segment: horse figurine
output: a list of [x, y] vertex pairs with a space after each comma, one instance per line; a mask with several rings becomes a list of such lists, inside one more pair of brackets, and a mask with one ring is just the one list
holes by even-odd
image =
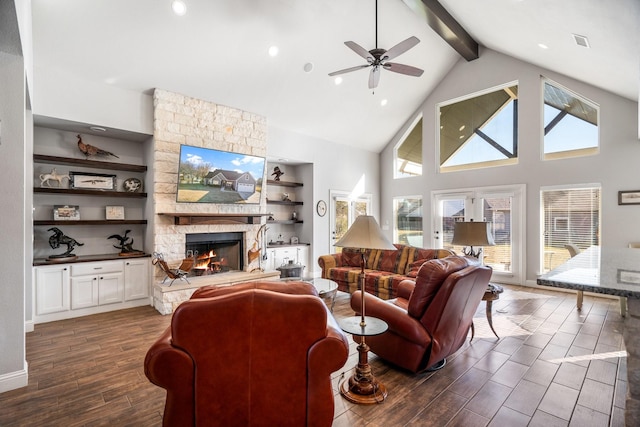
[[67, 174], [62, 175], [57, 173], [56, 168], [53, 168], [51, 173], [45, 174], [41, 174], [39, 175], [41, 182], [41, 187], [44, 187], [45, 182], [49, 188], [51, 186], [50, 181], [58, 181], [58, 187], [61, 188], [63, 179], [70, 180], [70, 176]]
[[56, 255], [52, 255], [48, 258], [60, 258], [71, 257], [76, 256], [70, 252], [72, 252], [75, 246], [83, 246], [84, 244], [77, 241], [75, 239], [65, 235], [61, 230], [56, 227], [51, 228], [47, 231], [53, 231], [54, 234], [49, 238], [49, 244], [52, 249], [57, 249], [62, 244], [67, 245], [67, 250], [62, 254]]

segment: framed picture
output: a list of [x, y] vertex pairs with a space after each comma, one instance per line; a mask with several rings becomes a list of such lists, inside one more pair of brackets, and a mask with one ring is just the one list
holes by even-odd
[[59, 221], [67, 221], [80, 220], [79, 206], [75, 205], [54, 205], [53, 212], [53, 219]]
[[70, 188], [75, 189], [113, 190], [116, 190], [116, 175], [103, 174], [79, 172], [69, 172], [70, 180]]
[[636, 190], [632, 191], [618, 191], [618, 205], [636, 205], [640, 204], [640, 190]]
[[617, 269], [617, 281], [620, 283], [633, 284], [637, 285], [640, 284], [640, 271], [627, 270]]
[[125, 218], [124, 210], [124, 206], [106, 206], [106, 219], [109, 220], [124, 220]]

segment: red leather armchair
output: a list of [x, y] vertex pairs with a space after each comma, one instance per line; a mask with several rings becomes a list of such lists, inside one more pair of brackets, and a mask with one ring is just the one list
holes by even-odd
[[148, 351], [145, 360], [145, 373], [151, 382], [167, 390], [163, 426], [331, 426], [334, 415], [334, 399], [330, 375], [344, 365], [348, 356], [348, 342], [313, 286], [303, 282], [278, 282], [258, 281], [222, 287], [202, 287], [175, 310], [170, 326]]
[[[491, 268], [482, 266], [475, 259], [455, 256], [442, 259], [436, 259], [425, 262], [421, 267], [415, 280], [405, 280], [398, 285], [398, 297], [394, 300], [385, 301], [369, 294], [365, 294], [365, 312], [367, 316], [377, 317], [388, 323], [389, 327], [385, 333], [377, 336], [366, 337], [366, 342], [372, 351], [380, 357], [400, 367], [415, 372], [441, 368], [446, 362], [446, 358], [460, 348], [465, 341], [475, 313], [486, 289], [491, 276]], [[359, 290], [351, 296], [351, 306], [357, 313], [361, 313], [361, 294]], [[359, 341], [359, 337], [354, 336], [354, 340]]]

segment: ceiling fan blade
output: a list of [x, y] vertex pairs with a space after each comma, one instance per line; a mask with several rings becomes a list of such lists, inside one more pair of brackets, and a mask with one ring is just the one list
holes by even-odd
[[356, 43], [352, 41], [348, 41], [344, 42], [344, 44], [351, 49], [356, 53], [368, 61], [373, 60], [373, 58], [371, 54], [364, 48]]
[[386, 69], [390, 71], [406, 75], [418, 77], [422, 75], [424, 71], [421, 69], [411, 66], [403, 64], [395, 63], [386, 63], [382, 66]]
[[371, 70], [368, 85], [369, 89], [375, 89], [378, 85], [380, 78], [380, 70], [378, 66], [374, 66]]
[[384, 54], [385, 60], [390, 60], [400, 55], [413, 47], [421, 41], [417, 37], [413, 36], [399, 43], [391, 48]]
[[340, 70], [332, 72], [327, 75], [331, 76], [334, 76], [358, 70], [364, 68], [371, 66], [368, 63], [367, 65], [363, 65], [352, 67], [345, 69]]

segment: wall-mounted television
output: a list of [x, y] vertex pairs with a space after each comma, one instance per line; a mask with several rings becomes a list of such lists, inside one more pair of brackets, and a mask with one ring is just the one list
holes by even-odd
[[181, 145], [179, 162], [178, 179], [176, 202], [193, 203], [253, 204], [259, 204], [265, 169], [265, 158], [261, 157], [219, 150], [215, 149]]

